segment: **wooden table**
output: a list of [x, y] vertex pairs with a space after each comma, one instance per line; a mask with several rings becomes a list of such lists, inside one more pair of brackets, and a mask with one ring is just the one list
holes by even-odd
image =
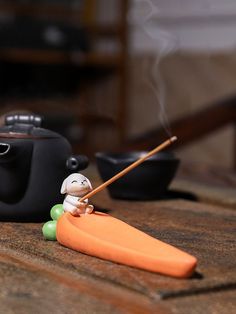
[[[157, 238], [180, 248], [196, 256], [199, 261], [197, 271], [191, 279], [180, 280], [155, 274], [106, 261], [75, 252], [61, 246], [57, 243], [43, 240], [41, 230], [42, 224], [30, 223], [0, 223], [0, 313], [124, 313], [216, 313], [225, 314], [236, 313], [236, 256], [235, 247], [236, 213], [232, 204], [232, 198], [227, 206], [227, 197], [219, 204], [211, 205], [217, 202], [212, 195], [207, 199], [199, 188], [200, 184], [196, 177], [187, 185], [187, 177], [183, 177], [174, 181], [173, 185], [179, 192], [171, 199], [149, 202], [137, 202], [119, 201], [110, 199], [107, 192], [103, 192], [94, 197], [93, 201], [97, 208], [123, 220]], [[186, 200], [184, 196], [189, 195], [188, 185], [192, 196], [196, 188], [195, 196], [201, 201]], [[222, 194], [234, 188], [225, 185]], [[211, 194], [215, 184], [207, 185], [205, 179], [205, 186], [210, 187]], [[217, 194], [220, 199], [219, 185], [216, 185]], [[97, 175], [94, 179], [96, 187]]]

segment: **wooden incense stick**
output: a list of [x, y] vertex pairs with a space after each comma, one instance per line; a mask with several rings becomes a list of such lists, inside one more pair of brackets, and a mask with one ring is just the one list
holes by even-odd
[[178, 139], [176, 138], [178, 137], [174, 136], [172, 137], [161, 144], [145, 155], [130, 165], [102, 184], [87, 194], [78, 201], [82, 202], [86, 200], [84, 199], [87, 199], [93, 196], [105, 188], [112, 183], [128, 173], [129, 172], [142, 163], [147, 159], [165, 148], [170, 145]]

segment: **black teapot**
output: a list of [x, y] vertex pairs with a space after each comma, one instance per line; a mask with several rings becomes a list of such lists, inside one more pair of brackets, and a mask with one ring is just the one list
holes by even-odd
[[60, 188], [63, 181], [71, 172], [79, 171], [85, 169], [88, 164], [88, 158], [82, 155], [75, 156], [71, 155], [71, 147], [69, 143], [65, 138], [58, 134], [49, 130], [41, 128], [41, 117], [36, 115], [8, 115], [5, 119], [5, 126], [0, 128], [0, 220], [5, 221], [42, 221], [48, 218], [50, 209], [54, 204], [63, 202], [63, 198], [60, 194]]

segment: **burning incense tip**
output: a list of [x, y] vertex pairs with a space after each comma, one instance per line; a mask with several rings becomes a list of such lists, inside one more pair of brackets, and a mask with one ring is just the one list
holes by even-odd
[[177, 137], [175, 136], [171, 137], [170, 140], [171, 142], [175, 142], [177, 139]]

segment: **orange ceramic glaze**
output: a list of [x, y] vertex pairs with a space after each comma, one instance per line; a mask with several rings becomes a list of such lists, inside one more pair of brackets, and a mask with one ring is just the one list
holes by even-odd
[[175, 277], [184, 278], [191, 276], [195, 269], [197, 262], [196, 258], [172, 246], [154, 238], [146, 234], [118, 219], [106, 214], [99, 212], [94, 213], [77, 217], [72, 216], [70, 213], [64, 213], [58, 220], [56, 233], [58, 242], [63, 245], [74, 250], [93, 256], [134, 267]]

